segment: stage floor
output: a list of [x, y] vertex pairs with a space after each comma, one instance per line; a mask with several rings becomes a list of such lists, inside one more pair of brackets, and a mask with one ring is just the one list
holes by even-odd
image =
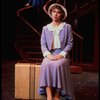
[[[98, 96], [99, 80], [98, 72], [88, 72], [84, 71], [80, 74], [71, 74], [71, 76], [74, 88], [76, 100], [98, 100]], [[2, 64], [2, 100], [15, 100], [14, 93], [15, 89], [14, 91], [15, 87], [13, 86], [15, 85], [14, 80], [15, 82], [15, 70], [14, 66], [16, 63], [16, 61], [3, 61]]]

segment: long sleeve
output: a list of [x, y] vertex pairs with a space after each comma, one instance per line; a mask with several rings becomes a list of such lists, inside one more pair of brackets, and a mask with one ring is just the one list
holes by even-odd
[[73, 37], [71, 25], [68, 25], [67, 31], [68, 33], [67, 39], [67, 43], [64, 49], [65, 52], [67, 53], [72, 49], [73, 45]]
[[41, 41], [41, 49], [44, 57], [48, 55], [49, 54], [51, 54], [48, 49], [46, 39], [45, 29], [44, 26], [42, 30]]

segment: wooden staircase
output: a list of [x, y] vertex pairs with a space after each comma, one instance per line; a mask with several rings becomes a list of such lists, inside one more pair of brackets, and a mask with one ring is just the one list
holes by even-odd
[[42, 61], [43, 57], [41, 52], [40, 43], [40, 37], [34, 36], [34, 34], [24, 34], [24, 36], [22, 35], [17, 36], [16, 39], [17, 41], [15, 45], [16, 49], [23, 59], [23, 60], [27, 62], [28, 61], [30, 61], [31, 63], [31, 61], [35, 63], [40, 63]]
[[[25, 7], [17, 11], [18, 21], [17, 25], [17, 29], [16, 40], [15, 47], [17, 51], [21, 57], [22, 59], [19, 61], [24, 62], [30, 62], [38, 64], [36, 63], [40, 64], [41, 63], [43, 58], [40, 45], [40, 41], [41, 33], [28, 22], [27, 19], [26, 20], [24, 16], [23, 18], [23, 11], [26, 12], [24, 11], [32, 8], [32, 6], [28, 6], [30, 7]], [[80, 67], [82, 62], [82, 42], [83, 38], [73, 31], [75, 43], [70, 55], [71, 55], [71, 72], [76, 73], [80, 73], [82, 72], [82, 68]], [[41, 28], [43, 27], [41, 26], [40, 26]]]

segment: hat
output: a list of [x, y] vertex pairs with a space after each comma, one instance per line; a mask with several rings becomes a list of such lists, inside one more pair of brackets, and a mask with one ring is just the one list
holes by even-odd
[[51, 5], [50, 6], [48, 9], [48, 14], [51, 18], [51, 11], [52, 7], [57, 6], [58, 6], [62, 9], [64, 13], [64, 17], [61, 19], [64, 20], [67, 16], [67, 11], [64, 6], [61, 6], [63, 5], [56, 3], [54, 3]]

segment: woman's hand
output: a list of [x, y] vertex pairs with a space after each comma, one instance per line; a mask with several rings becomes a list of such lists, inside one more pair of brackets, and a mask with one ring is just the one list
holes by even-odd
[[54, 60], [54, 56], [50, 54], [46, 56], [48, 57], [47, 58], [51, 60]]
[[63, 58], [63, 56], [58, 54], [59, 55], [56, 55], [54, 56], [54, 60], [58, 60]]
[[58, 60], [63, 58], [63, 56], [58, 54], [59, 55], [53, 55], [49, 54], [51, 55], [47, 55], [47, 58], [51, 60]]

